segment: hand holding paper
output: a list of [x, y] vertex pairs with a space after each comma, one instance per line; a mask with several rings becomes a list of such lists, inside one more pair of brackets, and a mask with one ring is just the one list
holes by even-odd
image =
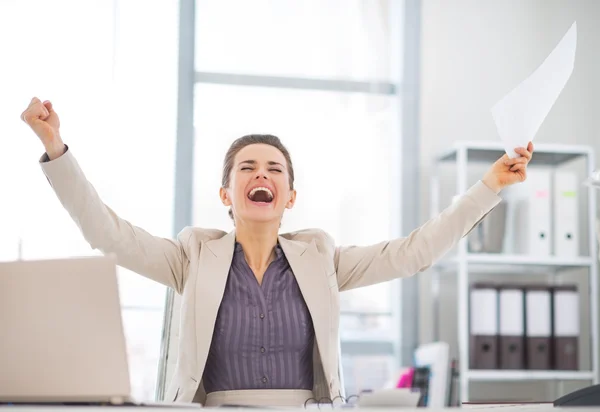
[[498, 193], [504, 188], [513, 184], [522, 182], [526, 180], [527, 172], [527, 166], [531, 159], [533, 154], [533, 143], [529, 141], [527, 148], [521, 147], [515, 148], [516, 153], [522, 157], [510, 158], [505, 154], [492, 165], [482, 178], [482, 182], [496, 193]]
[[528, 142], [533, 141], [535, 135], [563, 89], [571, 75], [574, 65], [577, 37], [577, 27], [575, 22], [555, 48], [535, 72], [492, 107], [492, 115], [506, 152], [509, 158], [515, 158], [519, 155], [513, 150], [517, 147], [527, 147]]

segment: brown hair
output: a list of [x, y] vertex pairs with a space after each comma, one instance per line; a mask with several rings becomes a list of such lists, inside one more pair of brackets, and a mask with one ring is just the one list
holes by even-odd
[[[247, 146], [254, 144], [264, 144], [272, 146], [279, 150], [283, 155], [286, 161], [289, 178], [290, 189], [294, 189], [294, 170], [290, 154], [286, 147], [282, 143], [279, 138], [273, 135], [265, 134], [252, 134], [240, 137], [233, 142], [226, 153], [223, 165], [222, 178], [222, 187], [227, 188], [230, 183], [231, 173], [233, 169], [235, 157], [240, 150]], [[229, 211], [229, 215], [233, 220], [233, 213], [231, 207]]]

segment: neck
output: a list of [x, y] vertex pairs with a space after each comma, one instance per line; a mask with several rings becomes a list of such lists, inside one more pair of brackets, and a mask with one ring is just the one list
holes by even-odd
[[247, 262], [252, 269], [256, 271], [263, 272], [274, 258], [274, 249], [278, 242], [279, 222], [275, 225], [260, 223], [262, 224], [236, 222], [236, 241], [242, 245]]

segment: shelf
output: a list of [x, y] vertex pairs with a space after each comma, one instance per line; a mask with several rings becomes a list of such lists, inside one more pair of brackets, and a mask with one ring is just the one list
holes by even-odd
[[576, 380], [593, 380], [593, 373], [590, 371], [556, 371], [552, 370], [548, 371], [524, 370], [469, 370], [466, 377], [471, 381], [529, 381]]
[[[545, 285], [561, 284], [561, 277], [555, 275], [564, 271], [579, 269], [586, 273], [591, 293], [596, 295], [600, 288], [598, 273], [598, 234], [592, 226], [594, 222], [590, 222], [590, 236], [581, 246], [588, 250], [587, 256], [535, 256], [506, 253], [468, 253], [469, 241], [466, 236], [455, 249], [433, 265], [436, 285], [433, 295], [434, 303], [435, 340], [440, 340], [440, 317], [444, 310], [440, 303], [444, 293], [440, 281], [442, 277], [455, 279], [456, 312], [459, 364], [459, 397], [464, 403], [472, 399], [470, 382], [490, 382], [500, 386], [509, 382], [544, 382], [581, 381], [591, 384], [600, 384], [600, 363], [596, 349], [591, 352], [591, 370], [579, 371], [538, 370], [489, 370], [469, 369], [470, 318], [468, 297], [472, 281], [479, 275], [494, 284], [527, 284], [538, 275]], [[500, 139], [496, 138], [490, 141], [453, 141], [446, 150], [433, 156], [432, 188], [430, 210], [441, 211], [441, 197], [447, 195], [445, 186], [448, 180], [454, 178], [457, 192], [467, 190], [476, 171], [480, 174], [483, 167], [487, 167], [505, 155], [505, 149]], [[529, 166], [554, 170], [568, 165], [584, 170], [586, 176], [592, 173], [592, 168], [597, 167], [593, 146], [534, 142], [535, 150]], [[598, 348], [600, 334], [598, 317], [600, 312], [598, 300], [591, 299], [586, 310], [589, 315], [589, 332], [592, 348]], [[584, 195], [579, 201], [581, 213], [594, 220], [597, 206], [597, 191], [583, 187], [580, 192]]]
[[[586, 267], [590, 267], [593, 262], [592, 258], [583, 256], [581, 257], [571, 257], [551, 256], [545, 257], [522, 255], [504, 254], [470, 253], [466, 255], [466, 261], [469, 266], [469, 271], [480, 272], [519, 272], [525, 270], [561, 270]], [[460, 261], [456, 255], [436, 263], [436, 267], [442, 270], [455, 270]]]
[[[449, 149], [437, 156], [437, 161], [442, 162], [447, 162], [456, 161], [458, 151], [462, 149], [467, 149], [468, 162], [491, 164], [501, 157], [505, 152], [501, 142], [478, 141], [466, 142], [458, 142]], [[533, 165], [544, 165], [555, 166], [583, 156], [587, 156], [593, 151], [589, 146], [573, 145], [547, 144], [534, 144], [534, 155], [530, 164]]]

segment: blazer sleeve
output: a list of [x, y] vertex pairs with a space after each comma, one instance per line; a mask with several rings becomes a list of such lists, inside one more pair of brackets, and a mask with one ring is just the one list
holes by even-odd
[[70, 150], [66, 146], [66, 153], [50, 162], [45, 154], [39, 161], [43, 171], [59, 200], [79, 228], [89, 245], [105, 254], [115, 254], [119, 265], [182, 293], [189, 261], [186, 255], [187, 246], [193, 233], [190, 229], [184, 229], [175, 240], [157, 237], [119, 217], [113, 210], [103, 203], [95, 189], [86, 177]]
[[449, 251], [481, 221], [502, 199], [482, 182], [478, 181], [462, 196], [439, 214], [405, 237], [368, 246], [356, 246], [336, 247], [334, 254], [334, 262], [340, 290], [347, 290], [387, 281], [401, 277], [407, 277], [427, 269]]

